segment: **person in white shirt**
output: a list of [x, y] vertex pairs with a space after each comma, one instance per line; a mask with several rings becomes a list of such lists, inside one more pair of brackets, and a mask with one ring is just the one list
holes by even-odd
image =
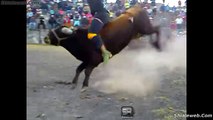
[[177, 26], [177, 32], [178, 34], [181, 33], [183, 21], [184, 20], [180, 17], [182, 16], [178, 16], [175, 21]]

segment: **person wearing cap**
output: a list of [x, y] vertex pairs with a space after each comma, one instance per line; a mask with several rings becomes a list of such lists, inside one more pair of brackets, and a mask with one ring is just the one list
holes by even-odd
[[51, 16], [48, 21], [49, 28], [52, 29], [56, 27], [57, 23], [54, 15], [51, 15]]
[[42, 15], [40, 15], [38, 26], [38, 28], [39, 30], [41, 25], [43, 29], [46, 29], [45, 20], [44, 16]]
[[108, 23], [110, 19], [108, 12], [104, 7], [103, 0], [87, 0], [88, 3], [90, 7], [91, 13], [94, 17], [94, 19], [92, 21], [91, 25], [88, 30], [88, 36], [87, 34], [88, 39], [95, 43], [96, 47], [96, 48], [101, 50], [104, 63], [106, 64], [108, 61], [112, 56], [111, 52], [107, 50], [99, 33], [100, 33], [100, 31], [106, 23]]

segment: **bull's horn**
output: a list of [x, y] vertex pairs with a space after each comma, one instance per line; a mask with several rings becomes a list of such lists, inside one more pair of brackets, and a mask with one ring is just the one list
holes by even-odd
[[62, 29], [62, 33], [67, 34], [69, 35], [73, 33], [73, 31], [66, 27], [63, 27]]

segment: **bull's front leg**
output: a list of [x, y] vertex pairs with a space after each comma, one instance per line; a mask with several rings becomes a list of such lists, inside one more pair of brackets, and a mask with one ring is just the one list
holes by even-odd
[[84, 63], [82, 63], [77, 67], [75, 77], [73, 78], [72, 85], [72, 89], [74, 89], [77, 85], [78, 79], [81, 72], [86, 68], [87, 64], [83, 62]]
[[156, 41], [155, 41], [152, 43], [155, 48], [159, 51], [163, 51], [162, 50], [160, 39], [160, 26], [156, 26], [152, 28], [153, 33], [156, 33]]
[[81, 91], [81, 92], [85, 92], [87, 90], [89, 83], [89, 79], [92, 72], [95, 67], [93, 66], [87, 66], [85, 69], [85, 77]]

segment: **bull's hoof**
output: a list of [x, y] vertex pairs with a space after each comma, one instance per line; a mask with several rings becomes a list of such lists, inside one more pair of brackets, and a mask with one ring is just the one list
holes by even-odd
[[160, 53], [162, 50], [161, 46], [159, 42], [153, 42], [152, 44]]
[[81, 93], [86, 92], [86, 90], [89, 88], [87, 87], [82, 87], [81, 92]]
[[71, 89], [75, 89], [77, 86], [77, 84], [73, 84], [72, 82], [71, 87]]

